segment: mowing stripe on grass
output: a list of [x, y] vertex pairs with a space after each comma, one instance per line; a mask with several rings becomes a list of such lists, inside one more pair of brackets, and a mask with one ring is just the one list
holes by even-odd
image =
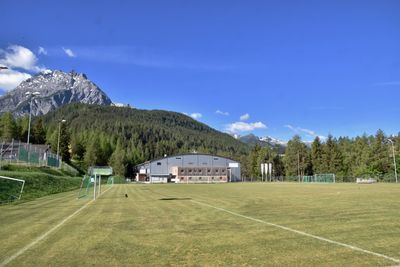
[[[94, 200], [92, 199], [83, 206], [70, 215], [64, 219], [59, 223], [48, 231], [43, 234], [37, 238], [29, 244], [21, 249], [17, 252], [0, 263], [0, 267], [3, 267], [14, 260], [21, 255], [34, 246], [42, 240], [44, 239], [50, 234], [59, 228], [65, 223], [81, 211], [90, 205]], [[107, 189], [100, 195], [100, 196], [107, 192], [111, 187]]]
[[301, 235], [313, 238], [318, 240], [327, 242], [333, 244], [351, 249], [360, 252], [372, 255], [383, 258], [400, 264], [400, 260], [386, 255], [374, 252], [367, 250], [351, 245], [332, 240], [304, 232], [287, 227], [280, 225], [272, 223], [259, 219], [240, 214], [223, 208], [218, 207], [205, 203], [193, 200], [190, 200], [194, 203], [205, 206], [234, 215], [240, 217], [253, 221], [281, 229]]

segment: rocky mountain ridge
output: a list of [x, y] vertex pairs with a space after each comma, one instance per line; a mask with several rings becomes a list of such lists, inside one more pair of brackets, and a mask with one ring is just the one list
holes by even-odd
[[64, 105], [72, 103], [78, 103], [104, 105], [112, 105], [112, 101], [96, 84], [89, 80], [85, 74], [72, 71], [67, 73], [59, 70], [49, 71], [39, 73], [32, 77], [24, 81], [18, 86], [0, 98], [0, 113], [11, 112], [16, 116], [21, 116], [29, 114], [30, 106], [30, 97], [27, 93], [37, 92], [41, 94], [36, 96], [32, 99], [32, 115], [36, 116], [45, 114]]

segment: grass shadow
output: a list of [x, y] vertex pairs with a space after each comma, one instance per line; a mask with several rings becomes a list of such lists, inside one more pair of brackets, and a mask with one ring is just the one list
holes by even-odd
[[182, 200], [191, 200], [191, 198], [183, 198], [169, 197], [165, 197], [167, 198], [162, 198], [158, 200], [168, 201], [179, 200], [177, 201]]

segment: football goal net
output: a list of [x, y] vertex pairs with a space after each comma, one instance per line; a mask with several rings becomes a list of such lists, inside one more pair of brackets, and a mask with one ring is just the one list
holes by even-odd
[[111, 187], [114, 183], [114, 177], [110, 176], [112, 177], [108, 177], [107, 182], [106, 186], [107, 185], [109, 187]]
[[[90, 167], [89, 170], [89, 175], [85, 175], [82, 180], [79, 192], [78, 193], [78, 198], [91, 197], [95, 199], [103, 192], [114, 184], [114, 177], [109, 175], [112, 175], [112, 167]], [[101, 177], [103, 176], [109, 176], [107, 177]]]
[[88, 176], [85, 175], [82, 180], [81, 183], [80, 189], [78, 194], [78, 198], [88, 197], [89, 196], [93, 196], [94, 186], [94, 177]]
[[0, 204], [13, 202], [14, 201], [21, 199], [25, 183], [25, 180], [8, 177], [2, 176], [0, 176]]
[[335, 174], [316, 174], [312, 176], [304, 176], [302, 177], [302, 181], [305, 183], [335, 183]]

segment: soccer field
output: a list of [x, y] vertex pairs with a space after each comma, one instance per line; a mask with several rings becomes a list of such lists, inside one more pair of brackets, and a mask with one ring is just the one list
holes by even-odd
[[0, 266], [245, 266], [391, 266], [400, 264], [400, 186], [393, 184], [358, 185], [354, 184], [305, 184], [285, 183], [263, 184], [235, 184], [177, 185], [115, 185], [103, 193], [95, 202], [88, 199], [76, 199], [77, 191], [48, 196], [24, 204], [0, 206]]

